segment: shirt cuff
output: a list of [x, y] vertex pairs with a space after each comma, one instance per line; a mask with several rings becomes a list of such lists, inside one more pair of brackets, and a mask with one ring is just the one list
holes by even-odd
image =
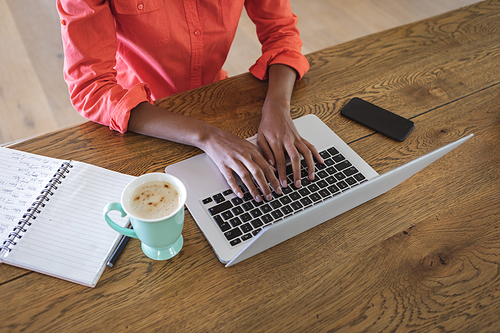
[[148, 102], [153, 105], [154, 103], [151, 97], [151, 93], [150, 89], [147, 84], [141, 83], [136, 85], [125, 94], [118, 103], [115, 107], [111, 114], [110, 125], [109, 124], [110, 129], [118, 131], [121, 133], [125, 133], [128, 128], [128, 124], [130, 117], [130, 111], [134, 108], [139, 104], [143, 102]]
[[250, 67], [249, 71], [256, 77], [261, 80], [267, 80], [268, 76], [268, 66], [275, 64], [283, 64], [288, 66], [296, 70], [297, 74], [297, 80], [300, 80], [303, 76], [309, 69], [309, 64], [306, 58], [299, 52], [286, 48], [271, 50], [265, 53], [257, 60], [255, 64]]

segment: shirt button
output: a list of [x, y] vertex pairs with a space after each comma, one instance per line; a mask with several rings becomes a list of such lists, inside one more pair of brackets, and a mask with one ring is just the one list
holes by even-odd
[[66, 25], [66, 21], [65, 20], [61, 20], [60, 22], [64, 27]]
[[137, 5], [137, 8], [140, 10], [142, 10], [144, 7], [145, 6], [141, 3]]
[[194, 33], [195, 36], [197, 36], [201, 33], [200, 32], [199, 30], [195, 30]]

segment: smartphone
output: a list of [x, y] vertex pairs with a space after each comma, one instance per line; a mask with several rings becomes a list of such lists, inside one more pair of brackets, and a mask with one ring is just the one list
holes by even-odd
[[356, 97], [355, 97], [346, 104], [341, 111], [341, 115], [342, 115], [384, 135], [390, 138], [401, 142], [405, 140], [414, 127], [414, 123], [410, 120], [409, 120], [380, 107]]

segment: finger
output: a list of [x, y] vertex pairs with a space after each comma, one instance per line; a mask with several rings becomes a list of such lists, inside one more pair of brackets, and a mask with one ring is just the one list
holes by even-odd
[[243, 198], [243, 193], [240, 187], [237, 183], [233, 175], [233, 171], [228, 168], [224, 168], [220, 170], [226, 180], [226, 181], [232, 190], [234, 194], [240, 198]]
[[318, 163], [322, 164], [324, 163], [323, 159], [319, 153], [314, 146], [306, 140], [301, 138], [300, 144], [297, 145], [297, 148], [304, 158], [307, 166], [309, 180], [313, 180], [315, 176], [314, 174], [315, 170], [315, 159]]
[[261, 151], [263, 156], [269, 164], [269, 165], [273, 166], [275, 165], [275, 161], [273, 152], [266, 139], [263, 135], [259, 135], [257, 140], [257, 144]]
[[272, 200], [271, 188], [269, 186], [266, 178], [270, 177], [271, 182], [278, 183], [277, 179], [272, 171], [272, 167], [262, 158], [257, 158], [255, 162], [247, 166], [253, 177], [253, 178], [259, 187], [263, 195], [266, 200]]
[[[286, 169], [286, 160], [284, 151], [281, 145], [275, 145], [272, 149], [274, 153], [274, 156], [276, 163], [275, 165], [278, 172], [279, 182], [283, 188], [288, 186], [287, 180]], [[275, 188], [274, 185], [273, 183], [273, 187]]]
[[238, 175], [241, 179], [248, 190], [254, 199], [258, 202], [262, 201], [261, 194], [259, 190], [257, 188], [253, 180], [253, 178], [251, 172], [244, 166], [239, 166], [234, 170]]
[[[261, 164], [261, 168], [267, 181], [271, 185], [272, 189], [270, 190], [274, 190], [277, 194], [282, 194], [281, 185], [280, 187], [280, 182], [276, 176], [276, 169], [268, 164], [263, 160], [259, 162], [263, 164]], [[270, 192], [269, 194], [265, 193], [266, 197], [266, 200], [272, 200], [272, 196]], [[270, 188], [269, 187], [266, 183], [266, 188]]]
[[[276, 161], [272, 150], [265, 136], [261, 136], [260, 142], [259, 146], [265, 159], [269, 162], [270, 168], [266, 166], [261, 166], [264, 172], [265, 176], [268, 180], [271, 185], [273, 190], [278, 194], [282, 194], [281, 186], [280, 182], [276, 176], [276, 171], [278, 170], [274, 167]], [[283, 155], [282, 149], [280, 154]], [[284, 155], [283, 158], [284, 161]]]
[[314, 180], [315, 174], [315, 163], [313, 153], [305, 144], [300, 146], [299, 150], [302, 156], [303, 156], [307, 166], [308, 176], [309, 180]]
[[279, 195], [283, 194], [282, 193], [281, 183], [280, 182], [276, 176], [276, 169], [272, 167], [270, 167], [267, 172], [265, 172], [266, 177], [271, 185], [272, 189]]
[[272, 199], [271, 189], [267, 183], [265, 174], [264, 169], [268, 173], [273, 169], [261, 156], [258, 160], [260, 165], [253, 161], [254, 160], [249, 161], [247, 160], [244, 164], [240, 164], [238, 168], [237, 167], [235, 171], [240, 177], [254, 199], [258, 202], [262, 201], [262, 195], [268, 200]]
[[303, 142], [308, 148], [313, 155], [316, 160], [317, 161], [322, 164], [324, 164], [324, 161], [322, 157], [317, 150], [315, 146], [308, 141], [304, 139], [302, 139]]
[[296, 147], [292, 144], [291, 143], [286, 145], [286, 147], [285, 147], [290, 159], [293, 173], [294, 186], [298, 189], [301, 185], [301, 166], [300, 162], [301, 162], [300, 154]]

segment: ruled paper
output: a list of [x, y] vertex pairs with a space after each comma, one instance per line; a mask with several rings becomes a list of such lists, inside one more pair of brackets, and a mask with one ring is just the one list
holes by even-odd
[[[108, 226], [103, 217], [103, 209], [109, 202], [120, 202], [121, 193], [124, 188], [134, 177], [79, 162], [72, 162], [72, 167], [68, 175], [54, 192], [49, 202], [10, 253], [5, 257], [5, 261], [33, 270], [42, 271], [47, 274], [90, 286], [95, 286], [105, 266], [106, 261], [121, 236]], [[121, 218], [118, 213], [113, 215], [113, 219], [120, 225], [125, 226], [127, 222], [126, 218]]]
[[65, 160], [51, 158], [0, 147], [0, 245], [6, 239], [23, 215], [53, 176]]

